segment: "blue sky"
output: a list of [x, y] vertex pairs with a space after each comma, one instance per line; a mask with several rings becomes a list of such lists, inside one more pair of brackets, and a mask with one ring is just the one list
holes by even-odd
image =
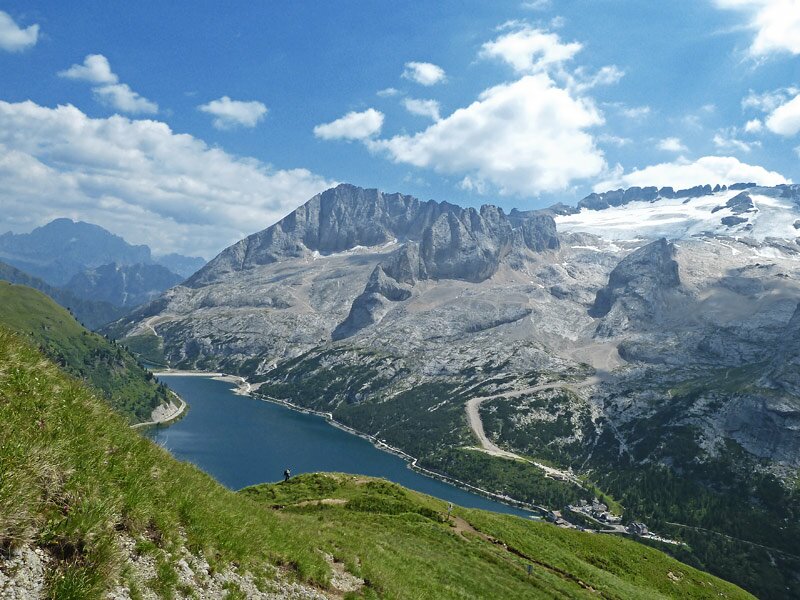
[[77, 2], [0, 2], [0, 194], [6, 230], [26, 231], [59, 215], [89, 220], [154, 249], [211, 256], [243, 235], [264, 228], [328, 185], [345, 182], [469, 205], [533, 208], [559, 201], [574, 203], [592, 190], [650, 184], [681, 186], [748, 179], [770, 184], [800, 179], [800, 0], [677, 0], [670, 2], [608, 0], [475, 2], [259, 2]]

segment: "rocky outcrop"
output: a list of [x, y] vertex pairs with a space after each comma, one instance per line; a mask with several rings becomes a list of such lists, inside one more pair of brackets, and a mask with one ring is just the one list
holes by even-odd
[[754, 211], [755, 209], [752, 199], [747, 192], [742, 192], [729, 200], [723, 205], [715, 207], [711, 212], [715, 213], [726, 208], [730, 209], [732, 214], [737, 215], [748, 212]]
[[661, 309], [665, 292], [678, 287], [680, 283], [678, 264], [675, 259], [675, 246], [663, 238], [634, 251], [619, 262], [609, 275], [608, 284], [598, 291], [593, 305], [589, 311], [590, 316], [604, 320], [598, 325], [597, 335], [607, 337], [619, 334], [637, 324], [654, 324]]
[[408, 242], [374, 270], [364, 291], [354, 300], [348, 317], [334, 330], [333, 339], [341, 339], [381, 320], [389, 309], [390, 303], [409, 299], [414, 284], [420, 280], [450, 279], [478, 283], [493, 276], [510, 252], [530, 252], [539, 253], [560, 248], [554, 220], [551, 216], [537, 213], [524, 217], [518, 212], [513, 219], [506, 216], [500, 208], [485, 204], [479, 211], [472, 208], [448, 211], [442, 214], [424, 231], [419, 242]]
[[363, 293], [355, 299], [347, 318], [332, 332], [332, 339], [337, 340], [345, 338], [368, 326], [380, 321], [388, 310], [391, 302], [398, 302], [409, 299], [412, 295], [411, 284], [387, 276], [382, 266], [378, 265], [373, 271]]
[[421, 232], [443, 215], [461, 209], [447, 203], [423, 202], [413, 197], [399, 194], [385, 194], [376, 189], [365, 189], [343, 184], [315, 196], [277, 223], [264, 230], [249, 236], [225, 250], [189, 279], [185, 284], [191, 287], [199, 287], [217, 280], [229, 273], [276, 262], [282, 259], [305, 256], [317, 252], [323, 254], [335, 253], [361, 246], [375, 246], [396, 240], [419, 240]]
[[787, 324], [782, 336], [782, 342], [778, 345], [764, 381], [769, 387], [773, 387], [800, 398], [800, 304], [798, 304], [796, 310]]

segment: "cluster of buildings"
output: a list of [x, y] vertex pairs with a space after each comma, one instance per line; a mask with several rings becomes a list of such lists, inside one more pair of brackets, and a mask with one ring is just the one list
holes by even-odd
[[628, 532], [634, 535], [645, 536], [649, 534], [649, 530], [645, 524], [640, 522], [631, 522], [626, 528]]
[[581, 499], [577, 505], [569, 505], [568, 510], [585, 515], [601, 523], [606, 523], [610, 525], [619, 525], [622, 521], [622, 517], [611, 513], [607, 505], [594, 498], [590, 505], [586, 500]]

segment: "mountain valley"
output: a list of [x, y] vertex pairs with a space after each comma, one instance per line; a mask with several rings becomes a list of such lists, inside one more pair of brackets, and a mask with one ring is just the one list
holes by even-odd
[[[275, 225], [228, 248], [192, 277], [106, 331], [142, 341], [155, 335], [164, 360], [175, 367], [230, 371], [247, 377], [259, 394], [333, 414], [336, 419], [420, 458], [420, 465], [520, 499], [557, 508], [574, 496], [576, 487], [564, 481], [554, 486], [540, 468], [478, 451], [465, 411], [469, 399], [491, 395], [479, 408], [487, 436], [501, 447], [572, 472], [619, 499], [628, 517], [645, 520], [672, 535], [689, 535], [671, 522], [732, 535], [730, 553], [765, 568], [776, 588], [797, 585], [797, 559], [792, 557], [796, 530], [800, 408], [792, 332], [797, 321], [800, 247], [795, 239], [769, 235], [775, 222], [780, 236], [800, 214], [797, 185], [762, 188], [746, 185], [674, 192], [633, 189], [624, 205], [575, 209], [504, 213], [490, 205], [477, 210], [343, 185], [319, 195]], [[719, 539], [694, 537], [694, 560], [721, 575], [754, 587], [759, 585], [713, 554]], [[654, 499], [641, 489], [636, 472], [683, 490], [675, 498]], [[525, 392], [545, 382], [574, 382], [570, 388]], [[743, 534], [733, 515], [764, 525]], [[619, 223], [608, 237], [599, 236], [609, 218]], [[676, 201], [693, 217], [678, 223]], [[753, 544], [775, 546], [779, 558]], [[703, 506], [687, 515], [682, 502]], [[717, 504], [724, 518], [706, 508]]]

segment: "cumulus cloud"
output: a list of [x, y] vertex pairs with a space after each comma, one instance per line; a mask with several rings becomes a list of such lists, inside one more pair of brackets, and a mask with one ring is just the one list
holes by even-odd
[[142, 96], [133, 90], [126, 84], [118, 83], [120, 84], [106, 85], [93, 88], [94, 95], [103, 103], [116, 109], [127, 113], [136, 114], [142, 113], [147, 114], [154, 114], [158, 112], [158, 105]]
[[752, 89], [742, 101], [742, 109], [754, 109], [763, 112], [771, 112], [794, 96], [800, 94], [800, 89], [791, 86], [756, 94]]
[[361, 112], [350, 112], [340, 118], [329, 123], [317, 125], [313, 130], [316, 137], [327, 140], [339, 139], [356, 140], [364, 140], [380, 133], [384, 120], [384, 115], [380, 111], [370, 108]]
[[714, 0], [717, 6], [723, 9], [733, 9], [742, 11], [747, 15], [748, 27], [756, 33], [749, 48], [749, 53], [755, 57], [761, 57], [775, 53], [789, 53], [793, 55], [800, 55], [800, 0]]
[[519, 74], [534, 73], [546, 70], [552, 66], [559, 65], [571, 59], [583, 48], [579, 42], [562, 43], [559, 35], [532, 27], [526, 24], [512, 24], [514, 30], [504, 34], [491, 41], [484, 43], [480, 52], [480, 57], [485, 58], [499, 59], [507, 63]]
[[657, 144], [658, 149], [665, 151], [678, 153], [687, 151], [686, 147], [679, 138], [675, 137], [669, 137], [659, 141], [658, 146]]
[[535, 194], [563, 189], [575, 180], [596, 176], [605, 169], [605, 159], [588, 130], [603, 123], [603, 117], [590, 100], [573, 97], [567, 90], [557, 87], [547, 74], [526, 75], [514, 82], [493, 87], [483, 92], [476, 101], [414, 135], [400, 135], [387, 139], [369, 141], [368, 145], [373, 151], [386, 153], [393, 161], [432, 169], [438, 172], [468, 176], [461, 186], [476, 189], [488, 181], [503, 194]]
[[70, 68], [58, 73], [60, 77], [76, 80], [82, 80], [97, 84], [114, 84], [118, 82], [118, 76], [112, 72], [109, 61], [104, 55], [96, 54], [90, 54], [85, 57], [83, 64], [73, 64]]
[[376, 95], [383, 98], [397, 96], [400, 92], [396, 88], [392, 87], [388, 87], [378, 91]]
[[599, 142], [611, 145], [618, 147], [623, 147], [629, 145], [633, 140], [629, 138], [617, 136], [609, 134], [600, 134], [597, 138]]
[[692, 162], [682, 157], [673, 162], [657, 164], [634, 170], [627, 174], [620, 172], [614, 173], [612, 177], [594, 186], [595, 191], [604, 191], [621, 187], [627, 188], [633, 186], [671, 186], [677, 189], [684, 189], [699, 185], [709, 184], [714, 185], [718, 183], [728, 185], [740, 182], [754, 182], [762, 185], [771, 186], [790, 182], [779, 173], [768, 170], [760, 166], [743, 163], [734, 157], [716, 156], [706, 156]]
[[154, 114], [158, 112], [158, 105], [132, 90], [127, 84], [119, 83], [119, 78], [112, 70], [108, 59], [100, 54], [91, 54], [86, 56], [82, 64], [74, 64], [69, 68], [58, 73], [60, 77], [74, 80], [85, 81], [96, 85], [91, 89], [96, 99], [102, 103], [123, 112], [134, 114]]
[[233, 100], [227, 95], [199, 106], [198, 110], [214, 116], [213, 127], [223, 130], [239, 127], [253, 128], [266, 116], [268, 109], [264, 104], [258, 101], [243, 101]]
[[38, 42], [39, 25], [35, 24], [31, 25], [24, 29], [18, 26], [8, 13], [0, 10], [0, 49], [10, 52], [18, 52], [34, 46]]
[[737, 138], [738, 130], [735, 128], [728, 128], [720, 131], [715, 134], [712, 140], [717, 149], [721, 151], [737, 151], [747, 153], [751, 152], [752, 146], [760, 146], [760, 142], [746, 142]]
[[753, 119], [747, 121], [744, 127], [745, 132], [750, 133], [757, 133], [763, 130], [763, 122], [759, 119]]
[[405, 98], [403, 102], [405, 109], [412, 114], [429, 118], [435, 121], [440, 120], [440, 105], [438, 101], [434, 100], [425, 100], [421, 99]]
[[551, 0], [526, 0], [521, 3], [521, 8], [529, 10], [541, 11], [550, 8], [551, 4]]
[[642, 120], [650, 115], [652, 111], [650, 107], [645, 105], [641, 106], [629, 106], [619, 103], [614, 105], [622, 116], [633, 121], [638, 121]]
[[165, 123], [152, 120], [134, 120], [118, 115], [100, 119], [90, 118], [72, 105], [49, 108], [31, 102], [11, 103], [0, 101], [0, 201], [6, 226], [16, 231], [27, 231], [54, 218], [64, 216], [97, 223], [135, 243], [146, 243], [161, 253], [175, 251], [210, 258], [227, 245], [256, 230], [266, 227], [318, 192], [334, 184], [304, 169], [276, 170], [258, 160], [231, 155], [192, 136], [173, 132]]
[[578, 91], [585, 91], [599, 86], [612, 85], [617, 83], [625, 76], [625, 72], [615, 65], [608, 65], [603, 67], [594, 73], [588, 73], [586, 69], [582, 67], [577, 68], [571, 78], [571, 86]]
[[766, 118], [766, 125], [768, 129], [774, 133], [788, 137], [796, 135], [800, 130], [800, 93], [792, 99], [774, 109], [770, 115]]
[[445, 71], [440, 67], [432, 63], [424, 62], [412, 62], [405, 63], [405, 68], [402, 77], [416, 82], [425, 86], [431, 86], [446, 81], [446, 76]]

